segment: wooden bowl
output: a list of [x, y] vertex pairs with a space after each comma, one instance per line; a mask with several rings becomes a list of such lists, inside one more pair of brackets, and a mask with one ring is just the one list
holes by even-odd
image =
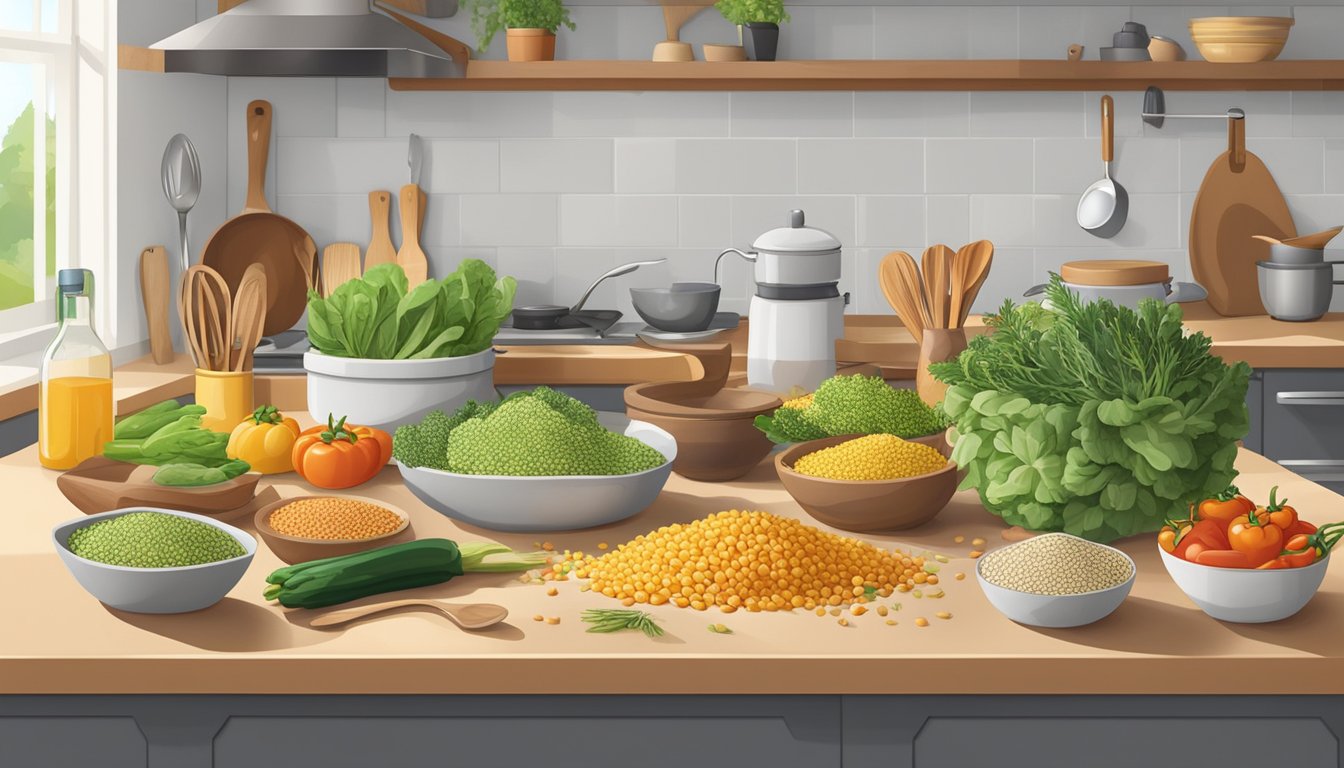
[[772, 412], [782, 404], [780, 398], [773, 394], [745, 388], [725, 388], [708, 395], [664, 382], [629, 386], [624, 394], [629, 418], [651, 423], [670, 433], [677, 441], [677, 455], [671, 470], [690, 479], [714, 482], [729, 480], [743, 476], [758, 464], [774, 446], [752, 423], [757, 415]]
[[1209, 62], [1224, 63], [1254, 63], [1273, 60], [1281, 53], [1286, 41], [1256, 42], [1215, 42], [1195, 37], [1194, 42], [1201, 56]]
[[[794, 471], [793, 462], [805, 455], [846, 442], [862, 435], [844, 435], [796, 444], [775, 456], [777, 474], [785, 488], [804, 510], [824, 524], [847, 531], [862, 532], [901, 530], [919, 526], [933, 519], [949, 503], [959, 483], [957, 467], [950, 462], [943, 469], [916, 477], [887, 480], [853, 481], [811, 477]], [[944, 434], [910, 440], [935, 447], [946, 457], [950, 454]]]
[[744, 47], [740, 45], [710, 44], [702, 44], [704, 60], [708, 62], [743, 61], [747, 60]]
[[[413, 539], [413, 533], [410, 529], [410, 518], [406, 512], [387, 503], [376, 499], [344, 495], [339, 497], [331, 496], [301, 496], [283, 499], [259, 509], [254, 518], [257, 533], [277, 557], [288, 564], [298, 563], [350, 554]], [[377, 537], [356, 540], [346, 539], [315, 539], [292, 536], [278, 532], [268, 522], [273, 512], [289, 504], [297, 501], [322, 498], [341, 499], [362, 501], [388, 509], [402, 519], [401, 525], [395, 530]]]

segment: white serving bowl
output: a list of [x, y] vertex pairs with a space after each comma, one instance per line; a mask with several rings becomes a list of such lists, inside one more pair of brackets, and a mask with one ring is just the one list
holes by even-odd
[[459, 474], [427, 468], [409, 468], [398, 461], [397, 465], [408, 488], [427, 505], [445, 515], [468, 524], [499, 531], [559, 531], [589, 528], [619, 521], [634, 516], [652, 504], [667, 481], [677, 453], [676, 441], [668, 432], [646, 422], [631, 420], [618, 413], [598, 412], [598, 420], [604, 427], [637, 439], [663, 454], [667, 460], [658, 467], [634, 474], [603, 476], [552, 476], [526, 477]]
[[329, 415], [347, 418], [349, 423], [373, 427], [391, 432], [403, 424], [418, 423], [429, 412], [437, 409], [451, 413], [469, 400], [485, 401], [499, 399], [493, 385], [494, 349], [487, 349], [469, 356], [415, 360], [381, 360], [335, 357], [312, 350], [304, 354], [304, 364], [307, 375], [307, 399], [310, 415], [319, 423], [326, 424]]
[[[235, 527], [205, 516], [168, 509], [149, 507], [134, 507], [81, 517], [58, 525], [52, 530], [52, 538], [58, 555], [82, 587], [102, 603], [122, 611], [157, 614], [190, 612], [206, 608], [222, 600], [242, 577], [255, 555], [257, 542], [251, 535]], [[238, 541], [245, 551], [243, 555], [227, 560], [192, 566], [161, 568], [144, 568], [109, 565], [81, 557], [68, 550], [67, 541], [74, 531], [100, 521], [139, 511], [157, 512], [197, 521], [219, 529]]]
[[1158, 547], [1163, 563], [1174, 582], [1205, 613], [1218, 620], [1241, 623], [1265, 623], [1287, 618], [1299, 612], [1313, 597], [1323, 581], [1329, 561], [1329, 555], [1306, 567], [1265, 570], [1214, 567], [1193, 563], [1168, 553]]
[[1006, 588], [987, 581], [981, 572], [982, 559], [977, 563], [976, 574], [980, 585], [989, 602], [1008, 618], [1020, 624], [1049, 628], [1066, 628], [1091, 624], [1113, 613], [1129, 594], [1134, 583], [1137, 569], [1129, 556], [1118, 549], [1110, 548], [1130, 561], [1131, 577], [1122, 584], [1092, 592], [1067, 595], [1040, 595]]

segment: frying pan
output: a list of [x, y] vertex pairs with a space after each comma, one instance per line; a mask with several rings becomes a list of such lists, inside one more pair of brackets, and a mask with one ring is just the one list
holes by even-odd
[[1089, 233], [1102, 238], [1111, 238], [1122, 229], [1127, 219], [1128, 203], [1128, 192], [1110, 177], [1110, 166], [1113, 159], [1114, 129], [1114, 114], [1113, 99], [1109, 94], [1101, 97], [1102, 153], [1104, 177], [1087, 188], [1080, 199], [1077, 209], [1077, 219], [1080, 226]]
[[621, 312], [613, 310], [599, 310], [583, 312], [582, 308], [597, 286], [606, 279], [630, 273], [641, 267], [666, 262], [666, 258], [653, 260], [632, 262], [613, 268], [596, 279], [587, 289], [576, 304], [571, 307], [556, 305], [536, 305], [513, 308], [513, 327], [520, 330], [553, 330], [592, 327], [600, 333], [604, 332], [621, 317]]
[[293, 327], [305, 311], [307, 290], [314, 286], [316, 247], [314, 241], [298, 224], [272, 211], [265, 197], [264, 188], [272, 121], [272, 104], [263, 100], [255, 100], [247, 106], [248, 183], [246, 200], [242, 212], [219, 227], [207, 242], [201, 256], [201, 263], [211, 267], [223, 277], [230, 291], [236, 291], [247, 268], [254, 263], [264, 264], [268, 276], [264, 333], [270, 335]]

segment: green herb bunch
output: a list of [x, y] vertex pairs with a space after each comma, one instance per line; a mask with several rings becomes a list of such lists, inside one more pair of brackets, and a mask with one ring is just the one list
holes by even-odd
[[741, 26], [750, 23], [771, 23], [780, 24], [790, 20], [790, 16], [785, 10], [783, 0], [719, 0], [714, 4], [726, 20], [733, 24]]
[[650, 614], [636, 610], [612, 609], [587, 609], [581, 615], [582, 621], [591, 625], [587, 631], [591, 633], [608, 633], [625, 630], [637, 630], [652, 638], [663, 636], [664, 631]]
[[1136, 311], [1105, 301], [1084, 302], [1055, 276], [1046, 291], [1050, 307], [1007, 303], [985, 321], [993, 332], [976, 337], [956, 360], [929, 366], [934, 376], [950, 386], [941, 406], [956, 425], [952, 459], [967, 472], [962, 488], [976, 488], [985, 507], [1012, 524], [1033, 530], [1064, 531], [1100, 542], [1159, 528], [1165, 519], [1182, 517], [1189, 503], [1227, 486], [1235, 476], [1236, 441], [1246, 435], [1249, 425], [1245, 397], [1251, 369], [1244, 363], [1229, 365], [1210, 353], [1211, 339], [1199, 333], [1185, 334], [1180, 306], [1146, 299]]
[[562, 26], [574, 31], [576, 26], [562, 0], [468, 0], [463, 4], [469, 6], [472, 28], [478, 39], [478, 49], [484, 51], [501, 29], [540, 28], [555, 33]]

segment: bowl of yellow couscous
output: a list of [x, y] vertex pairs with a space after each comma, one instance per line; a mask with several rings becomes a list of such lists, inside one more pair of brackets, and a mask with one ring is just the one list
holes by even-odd
[[908, 529], [921, 525], [934, 518], [948, 504], [958, 485], [957, 467], [948, 459], [949, 449], [941, 434], [907, 440], [889, 434], [844, 435], [796, 444], [776, 455], [775, 466], [782, 484], [798, 504], [818, 521], [839, 529], [860, 532]]

